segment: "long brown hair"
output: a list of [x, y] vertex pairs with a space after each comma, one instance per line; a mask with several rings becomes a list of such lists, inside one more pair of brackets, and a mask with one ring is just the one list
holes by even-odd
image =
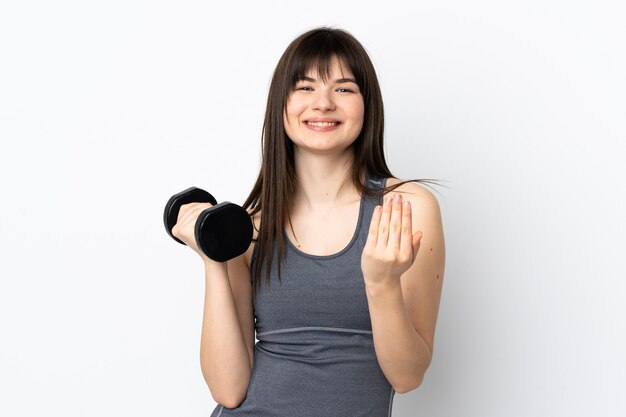
[[362, 182], [366, 172], [387, 178], [393, 176], [387, 166], [383, 149], [384, 114], [382, 97], [377, 77], [372, 63], [365, 49], [351, 34], [344, 30], [326, 27], [321, 27], [303, 33], [290, 43], [281, 57], [274, 72], [270, 85], [262, 133], [262, 158], [260, 171], [254, 187], [243, 205], [253, 215], [261, 211], [260, 225], [256, 242], [256, 266], [251, 272], [254, 295], [260, 285], [262, 264], [266, 264], [265, 282], [269, 285], [271, 268], [274, 258], [274, 240], [278, 254], [277, 265], [279, 281], [281, 261], [285, 257], [286, 247], [283, 238], [283, 227], [290, 218], [290, 203], [296, 193], [296, 175], [294, 157], [294, 144], [287, 135], [284, 126], [283, 117], [288, 97], [294, 86], [310, 69], [315, 68], [325, 82], [330, 75], [332, 58], [336, 57], [350, 69], [361, 92], [364, 102], [364, 120], [361, 132], [352, 145], [354, 156], [348, 176], [360, 195], [381, 196], [407, 182], [437, 183], [429, 179], [407, 180], [381, 190], [371, 190]]

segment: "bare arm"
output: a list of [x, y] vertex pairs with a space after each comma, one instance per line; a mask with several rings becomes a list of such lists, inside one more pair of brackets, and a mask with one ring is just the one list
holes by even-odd
[[406, 393], [420, 386], [432, 359], [435, 329], [441, 295], [445, 261], [445, 248], [442, 223], [438, 202], [430, 192], [414, 184], [406, 184], [398, 189], [411, 187], [412, 193], [403, 196], [411, 203], [409, 207], [402, 208], [401, 201], [395, 201], [391, 205], [383, 207], [382, 214], [373, 215], [368, 238], [369, 250], [364, 252], [366, 270], [373, 271], [368, 274], [363, 270], [372, 325], [375, 350], [381, 369], [396, 392]]
[[245, 257], [251, 255], [254, 247], [250, 245], [247, 253], [225, 262], [217, 262], [210, 259], [199, 249], [195, 240], [195, 224], [200, 213], [212, 205], [209, 203], [192, 202], [181, 206], [176, 224], [172, 227], [172, 234], [182, 241], [203, 259], [205, 270], [205, 296], [200, 349], [201, 370], [214, 400], [227, 408], [235, 408], [245, 399], [253, 364], [254, 342], [254, 322], [252, 300], [252, 291], [249, 269]]
[[[251, 301], [245, 287], [246, 274], [238, 274], [245, 265], [241, 256], [226, 263], [220, 263], [205, 259], [205, 297], [200, 350], [200, 357], [202, 373], [214, 400], [227, 408], [235, 408], [245, 399], [252, 369], [253, 361], [254, 332]], [[247, 308], [242, 305], [249, 302]]]
[[245, 399], [252, 371], [254, 348], [254, 319], [252, 309], [252, 287], [250, 283], [250, 269], [247, 265], [244, 255], [251, 255], [253, 247], [251, 244], [247, 253], [225, 262], [216, 262], [208, 258], [198, 247], [194, 234], [195, 224], [200, 213], [212, 205], [209, 203], [195, 203], [181, 205], [177, 220], [171, 232], [202, 258], [205, 272], [205, 285], [204, 308], [200, 346], [200, 365], [202, 373], [214, 400], [228, 408], [235, 408]]

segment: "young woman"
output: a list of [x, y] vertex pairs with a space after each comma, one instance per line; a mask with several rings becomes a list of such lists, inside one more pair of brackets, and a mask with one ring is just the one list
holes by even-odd
[[383, 149], [383, 102], [374, 68], [363, 46], [346, 31], [323, 27], [303, 33], [289, 45], [276, 67], [270, 88], [263, 131], [263, 158], [258, 180], [243, 207], [249, 211], [255, 226], [253, 241], [246, 253], [223, 264], [210, 260], [197, 248], [192, 231], [197, 215], [211, 204], [193, 203], [182, 206], [174, 234], [200, 255], [205, 265], [206, 289], [200, 353], [202, 372], [217, 405], [211, 416], [297, 417], [348, 416], [380, 417], [391, 415], [393, 395], [418, 388], [431, 361], [444, 271], [445, 253], [441, 216], [436, 198], [420, 184], [430, 180], [400, 181], [392, 175], [386, 164]]

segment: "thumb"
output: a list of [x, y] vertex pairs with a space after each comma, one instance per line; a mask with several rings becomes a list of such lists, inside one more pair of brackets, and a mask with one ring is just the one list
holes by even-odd
[[413, 262], [414, 262], [418, 252], [423, 234], [423, 232], [419, 231], [418, 231], [413, 234], [412, 238], [413, 252]]

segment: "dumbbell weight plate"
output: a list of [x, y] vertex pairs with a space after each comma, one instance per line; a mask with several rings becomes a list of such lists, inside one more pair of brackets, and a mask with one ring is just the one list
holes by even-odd
[[225, 201], [203, 211], [199, 215], [195, 225], [195, 237], [199, 248], [210, 258], [218, 262], [224, 262], [242, 254], [247, 250], [250, 245], [253, 234], [252, 220], [246, 210], [235, 204]]
[[175, 237], [172, 233], [172, 229], [177, 222], [181, 205], [196, 202], [207, 202], [216, 207], [217, 202], [213, 196], [206, 191], [196, 187], [191, 187], [183, 191], [172, 196], [168, 201], [165, 207], [164, 214], [164, 224], [167, 232], [173, 239], [182, 244], [185, 244], [181, 240]]

